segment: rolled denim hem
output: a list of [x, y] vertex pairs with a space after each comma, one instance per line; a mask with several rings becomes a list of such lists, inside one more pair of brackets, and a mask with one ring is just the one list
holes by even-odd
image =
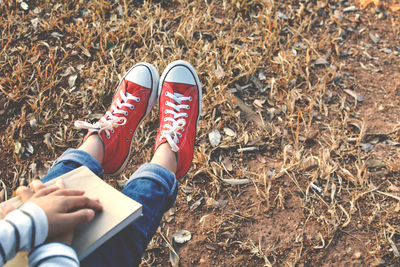
[[168, 169], [158, 164], [150, 163], [145, 163], [137, 169], [135, 173], [131, 175], [130, 179], [126, 182], [125, 186], [126, 186], [135, 179], [148, 179], [153, 181], [159, 184], [168, 192], [169, 192], [168, 197], [169, 199], [173, 197], [176, 191], [179, 184], [174, 173], [173, 173]]
[[69, 148], [54, 162], [53, 167], [62, 162], [70, 161], [78, 164], [87, 167], [98, 176], [101, 176], [103, 173], [103, 169], [101, 165], [93, 156], [86, 152], [82, 150], [77, 149]]

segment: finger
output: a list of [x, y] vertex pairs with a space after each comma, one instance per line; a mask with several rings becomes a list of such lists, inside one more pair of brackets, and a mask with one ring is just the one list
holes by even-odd
[[61, 189], [65, 189], [65, 184], [63, 179], [57, 179], [55, 183], [55, 185]]
[[31, 189], [32, 188], [34, 192], [38, 192], [39, 190], [44, 188], [46, 187], [41, 181], [36, 179], [37, 180], [33, 180], [30, 184]]
[[63, 203], [64, 201], [63, 206], [66, 210], [66, 211], [70, 211], [75, 209], [86, 208], [94, 209], [99, 211], [103, 209], [102, 205], [95, 199], [91, 199], [87, 197], [83, 196], [76, 196], [72, 197], [64, 198]]
[[35, 192], [35, 197], [39, 197], [44, 196], [51, 194], [51, 193], [56, 191], [60, 189], [56, 186], [52, 186], [46, 187], [45, 185], [45, 187], [41, 189], [36, 193]]
[[52, 195], [57, 196], [80, 196], [84, 194], [85, 192], [83, 190], [73, 189], [60, 189], [53, 193], [52, 194]]
[[63, 215], [62, 218], [64, 223], [73, 227], [74, 227], [79, 224], [85, 223], [90, 221], [94, 218], [95, 214], [94, 210], [90, 209], [81, 209], [74, 212], [68, 213]]
[[31, 198], [34, 193], [33, 192], [31, 189], [25, 186], [21, 186], [16, 189], [16, 195], [20, 197], [23, 202], [27, 201], [30, 197]]

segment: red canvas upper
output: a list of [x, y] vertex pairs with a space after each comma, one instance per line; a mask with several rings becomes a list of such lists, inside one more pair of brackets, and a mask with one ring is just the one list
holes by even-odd
[[[134, 133], [138, 125], [144, 117], [145, 115], [151, 91], [147, 88], [142, 87], [132, 82], [124, 80], [121, 84], [119, 89], [113, 100], [112, 105], [116, 105], [118, 98], [122, 103], [122, 100], [119, 94], [121, 90], [125, 95], [127, 91], [134, 96], [140, 98], [139, 102], [133, 100], [129, 100], [126, 102], [135, 106], [133, 110], [126, 106], [124, 106], [118, 110], [128, 111], [128, 116], [121, 114], [115, 114], [116, 117], [126, 118], [126, 122], [125, 125], [117, 126], [113, 127], [114, 133], [110, 132], [110, 138], [107, 137], [107, 132], [103, 131], [99, 133], [104, 145], [104, 158], [102, 164], [105, 174], [112, 174], [119, 170], [125, 162], [125, 159], [129, 156]], [[107, 113], [104, 118], [108, 118]]]
[[[98, 134], [102, 141], [104, 146], [104, 157], [101, 164], [106, 174], [115, 175], [120, 173], [125, 167], [129, 159], [132, 147], [132, 140], [137, 127], [149, 112], [155, 101], [158, 84], [158, 73], [154, 67], [147, 63], [139, 63], [132, 68], [124, 77], [120, 83], [112, 102], [110, 109], [106, 113], [99, 121], [93, 124], [81, 121], [76, 121], [75, 126], [79, 128], [84, 128], [89, 130], [86, 138], [94, 134]], [[142, 84], [152, 88], [148, 88], [139, 84]]]
[[[163, 143], [167, 142], [166, 138], [162, 136], [162, 131], [167, 129], [164, 124], [171, 124], [173, 123], [164, 119], [168, 117], [173, 118], [175, 115], [164, 112], [167, 110], [173, 110], [177, 113], [186, 113], [188, 117], [180, 117], [175, 119], [177, 120], [181, 119], [185, 120], [185, 125], [177, 131], [177, 139], [179, 140], [176, 144], [179, 150], [177, 152], [177, 166], [176, 177], [179, 178], [185, 175], [190, 167], [193, 158], [195, 137], [196, 133], [197, 121], [199, 113], [199, 88], [195, 85], [170, 82], [164, 82], [162, 85], [162, 89], [160, 95], [160, 105], [159, 114], [160, 126], [158, 130], [156, 139], [155, 150]], [[185, 97], [191, 97], [191, 100], [183, 100], [180, 104], [181, 105], [189, 105], [189, 109], [182, 108], [178, 111], [166, 105], [167, 101], [172, 102], [177, 105], [179, 104], [170, 97], [166, 96], [166, 92], [173, 94], [178, 93]]]

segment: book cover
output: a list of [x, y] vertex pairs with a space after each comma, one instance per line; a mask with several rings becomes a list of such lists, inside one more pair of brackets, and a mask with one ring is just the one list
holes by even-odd
[[[72, 246], [78, 254], [79, 260], [83, 259], [106, 241], [131, 223], [141, 215], [142, 207], [138, 202], [128, 197], [105, 182], [86, 167], [82, 166], [44, 184], [49, 185], [53, 185], [57, 179], [63, 179], [66, 188], [71, 189], [77, 189], [84, 190], [86, 196], [93, 198], [98, 198], [103, 206], [103, 211], [96, 213], [95, 218], [86, 224], [82, 224], [76, 227]], [[21, 202], [18, 197], [8, 200], [16, 208]], [[7, 262], [7, 266], [13, 266], [12, 261]]]

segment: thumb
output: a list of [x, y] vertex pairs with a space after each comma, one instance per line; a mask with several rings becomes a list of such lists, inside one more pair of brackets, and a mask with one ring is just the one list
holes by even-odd
[[70, 225], [73, 225], [74, 227], [79, 224], [85, 223], [90, 221], [94, 218], [95, 214], [94, 210], [90, 209], [81, 209], [74, 212], [68, 213], [64, 215], [65, 217], [65, 222]]

